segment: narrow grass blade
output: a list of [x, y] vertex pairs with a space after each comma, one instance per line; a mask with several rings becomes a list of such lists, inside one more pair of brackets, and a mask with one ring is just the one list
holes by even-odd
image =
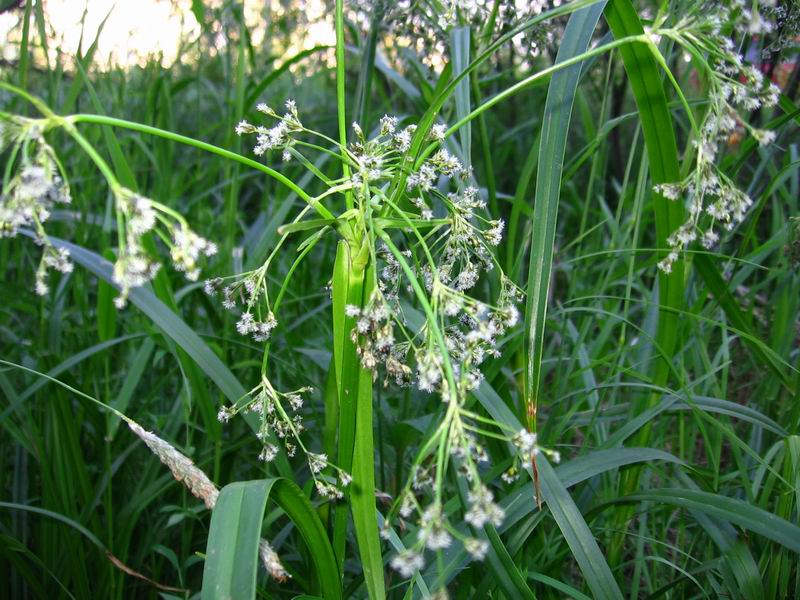
[[326, 600], [340, 600], [343, 596], [341, 576], [336, 563], [336, 559], [327, 534], [313, 506], [297, 485], [290, 480], [281, 478], [274, 486], [272, 493], [273, 498], [297, 528], [307, 547], [313, 564], [313, 572], [316, 578], [317, 586], [313, 593], [321, 596]]
[[[619, 50], [638, 110], [647, 153], [651, 182], [657, 184], [678, 181], [680, 172], [674, 129], [658, 65], [649, 48], [642, 44], [628, 44]], [[677, 310], [681, 307], [683, 300], [684, 261], [678, 260], [673, 265], [671, 274], [658, 273], [659, 308], [655, 344], [661, 351], [656, 363], [652, 384], [662, 386], [667, 382], [671, 365], [671, 358], [677, 345], [680, 322]], [[604, 15], [615, 39], [644, 33], [644, 29], [631, 0], [609, 0]], [[683, 223], [683, 207], [655, 193], [654, 204], [657, 248], [668, 248], [667, 237]], [[633, 472], [622, 484], [625, 492], [631, 492], [638, 487], [638, 472]], [[640, 432], [637, 443], [643, 446], [649, 445], [651, 428], [648, 420]], [[616, 536], [610, 552], [612, 562], [617, 562], [622, 546], [622, 536]], [[657, 402], [656, 395], [650, 395], [638, 412], [645, 410]], [[623, 510], [617, 518], [620, 530], [631, 516]], [[659, 259], [665, 254], [666, 250], [660, 250]]]
[[621, 599], [623, 596], [593, 535], [576, 505], [550, 465], [545, 459], [537, 461], [540, 475], [542, 495], [583, 573], [585, 579], [595, 598], [602, 599]]
[[[134, 356], [119, 392], [110, 404], [114, 408], [122, 413], [127, 413], [128, 405], [141, 379], [145, 372], [155, 347], [155, 343], [150, 337], [144, 340]], [[110, 422], [108, 428], [108, 437], [113, 438], [121, 422], [121, 419], [114, 417]]]
[[41, 515], [62, 523], [71, 528], [97, 547], [115, 567], [127, 574], [142, 580], [162, 590], [169, 591], [184, 591], [179, 588], [163, 585], [130, 568], [110, 552], [99, 538], [87, 528], [77, 521], [57, 512], [38, 507], [16, 503], [0, 502], [0, 508], [23, 511]]
[[[109, 340], [115, 336], [117, 325], [117, 310], [113, 303], [114, 293], [114, 289], [111, 285], [101, 279], [98, 283], [97, 306], [97, 327], [98, 337], [101, 342]], [[111, 249], [107, 249], [103, 254], [104, 258], [111, 261], [115, 258]]]
[[488, 538], [492, 551], [487, 558], [490, 568], [496, 577], [500, 586], [510, 598], [518, 598], [528, 600], [535, 600], [536, 596], [532, 592], [494, 527], [488, 524], [484, 529]]
[[701, 276], [728, 319], [734, 327], [749, 334], [741, 338], [749, 348], [758, 361], [773, 372], [781, 383], [791, 392], [794, 388], [791, 379], [787, 376], [782, 367], [778, 364], [773, 355], [763, 349], [764, 344], [758, 341], [758, 336], [753, 330], [750, 323], [734, 298], [711, 258], [707, 254], [697, 253], [693, 260], [693, 265]]
[[535, 573], [529, 574], [529, 578], [553, 588], [562, 593], [564, 598], [571, 598], [575, 600], [591, 600], [590, 598], [573, 587], [546, 575]]
[[[658, 65], [649, 48], [642, 44], [627, 44], [619, 49], [638, 110], [649, 161], [651, 179], [653, 184], [673, 182], [679, 179], [678, 155], [673, 124]], [[659, 386], [666, 381], [669, 371], [669, 358], [675, 350], [679, 328], [679, 315], [672, 310], [681, 307], [683, 300], [683, 262], [679, 260], [674, 265], [670, 275], [659, 272], [658, 278], [660, 308], [656, 344], [665, 352], [657, 364], [654, 383]], [[630, 0], [609, 0], [605, 12], [605, 18], [616, 39], [643, 33], [644, 29]], [[681, 205], [656, 194], [654, 201], [657, 248], [668, 248], [667, 237], [683, 223], [683, 210]]]
[[376, 50], [383, 12], [383, 4], [377, 4], [374, 9], [370, 21], [369, 31], [366, 35], [365, 42], [360, 54], [361, 58], [359, 76], [356, 89], [356, 99], [354, 113], [356, 122], [360, 124], [363, 129], [369, 130], [369, 125], [367, 121], [372, 93], [372, 81], [375, 70], [375, 64]]
[[699, 511], [757, 533], [795, 552], [800, 553], [800, 527], [767, 511], [761, 509], [741, 500], [701, 491], [677, 488], [673, 489], [666, 488], [653, 490], [624, 497], [619, 501], [650, 501], [663, 504], [668, 504]]
[[[452, 76], [457, 77], [466, 69], [470, 61], [470, 27], [464, 26], [454, 28], [450, 34], [450, 38], [452, 69]], [[456, 108], [456, 114], [458, 121], [470, 114], [470, 83], [469, 78], [464, 78], [457, 84], [454, 92]], [[471, 167], [471, 123], [467, 122], [459, 131], [462, 159], [466, 168]]]
[[[540, 385], [545, 323], [551, 274], [554, 241], [566, 140], [576, 89], [582, 67], [578, 64], [554, 74], [551, 80], [546, 103], [540, 147], [528, 275], [525, 329], [528, 342], [524, 389], [528, 412], [529, 427], [534, 428]], [[597, 598], [623, 598], [619, 588], [592, 534], [572, 499], [549, 465], [543, 458], [540, 469], [542, 493], [590, 587]], [[570, 17], [557, 57], [557, 62], [563, 62], [586, 51], [604, 6], [602, 2], [576, 12]]]
[[[545, 107], [539, 154], [528, 275], [525, 314], [525, 330], [528, 341], [524, 388], [528, 414], [529, 426], [533, 429], [540, 385], [545, 323], [551, 275], [553, 251], [564, 156], [572, 109], [582, 65], [576, 64], [554, 74], [551, 80]], [[563, 62], [583, 53], [588, 49], [592, 34], [603, 11], [604, 3], [600, 2], [574, 13], [568, 22], [557, 57], [556, 62]]]
[[289, 71], [292, 66], [315, 54], [323, 52], [329, 49], [330, 45], [318, 45], [311, 48], [301, 51], [282, 62], [280, 66], [272, 71], [251, 89], [246, 98], [244, 105], [246, 109], [253, 106], [258, 100], [262, 93], [283, 74]]
[[[587, 584], [597, 598], [623, 598], [619, 588], [586, 522], [557, 474], [542, 456], [539, 467], [543, 499], [551, 511], [586, 579]], [[590, 463], [575, 467], [565, 473], [564, 478], [573, 485], [579, 481], [587, 479], [605, 470], [626, 464], [636, 463], [636, 455], [642, 460], [671, 457], [671, 455], [650, 449], [619, 449], [619, 451], [607, 454]], [[495, 420], [515, 429], [521, 425], [490, 386], [484, 382], [475, 395]], [[520, 494], [510, 497], [505, 505], [508, 511], [506, 529], [537, 507], [529, 498], [530, 490], [522, 490]]]

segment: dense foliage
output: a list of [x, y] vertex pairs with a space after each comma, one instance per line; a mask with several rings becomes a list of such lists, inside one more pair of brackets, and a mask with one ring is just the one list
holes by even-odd
[[317, 20], [335, 32], [335, 44], [298, 45], [312, 25], [303, 5], [264, 5], [258, 36], [239, 2], [191, 2], [199, 26], [171, 65], [156, 57], [124, 67], [98, 63], [90, 36], [76, 56], [52, 47], [47, 3], [28, 1], [3, 10], [20, 19], [0, 79], [0, 264], [3, 270], [0, 346], [0, 589], [3, 597], [402, 598], [791, 598], [800, 597], [800, 274], [799, 151], [800, 8], [793, 2], [584, 0], [520, 3], [479, 1], [330, 3]]

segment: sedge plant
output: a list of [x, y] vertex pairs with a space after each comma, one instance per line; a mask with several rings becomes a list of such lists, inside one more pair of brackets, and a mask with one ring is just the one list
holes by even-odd
[[[784, 14], [757, 3], [661, 3], [642, 20], [629, 0], [535, 3], [514, 15], [506, 4], [448, 2], [376, 7], [361, 45], [358, 94], [348, 95], [346, 15], [364, 23], [363, 7], [338, 0], [332, 10], [335, 102], [325, 102], [329, 127], [288, 93], [256, 104], [253, 116], [226, 124], [230, 149], [149, 124], [98, 114], [57, 112], [22, 85], [0, 82], [0, 90], [37, 111], [0, 111], [0, 149], [6, 158], [0, 223], [3, 238], [28, 237], [40, 248], [32, 279], [35, 295], [60, 295], [79, 262], [114, 287], [112, 320], [136, 306], [151, 318], [180, 367], [189, 396], [198, 395], [204, 430], [215, 434], [211, 476], [163, 437], [129, 420], [130, 429], [212, 513], [202, 571], [202, 598], [256, 596], [260, 560], [276, 594], [301, 592], [321, 597], [603, 597], [665, 595], [674, 586], [691, 596], [725, 592], [737, 597], [790, 597], [800, 581], [796, 491], [798, 410], [769, 416], [727, 400], [736, 338], [766, 377], [760, 390], [784, 404], [797, 397], [796, 351], [784, 322], [797, 312], [792, 262], [780, 264], [789, 284], [768, 277], [762, 285], [781, 293], [767, 343], [734, 297], [726, 277], [742, 288], [770, 247], [728, 259], [725, 273], [711, 260], [756, 210], [758, 219], [775, 187], [788, 185], [796, 160], [775, 175], [770, 153], [796, 114], [792, 100], [742, 55], [744, 45], [770, 33]], [[240, 250], [202, 228], [169, 201], [138, 191], [114, 132], [157, 138], [198, 150], [264, 177], [267, 199], [279, 185], [293, 196], [271, 233], [272, 244], [243, 263]], [[105, 231], [114, 233], [107, 262], [51, 233], [52, 217], [73, 206], [78, 187], [58, 143], [82, 153], [109, 196]], [[439, 74], [439, 83], [424, 81], [404, 113], [387, 103], [375, 110], [379, 41], [397, 34], [417, 39], [426, 56], [409, 67]], [[543, 85], [548, 93], [537, 143], [522, 155], [511, 140], [510, 176], [497, 166], [510, 159], [492, 151], [491, 114]], [[180, 317], [162, 263], [169, 263], [203, 297], [192, 317], [221, 323], [225, 344], [215, 349], [234, 366], [240, 346], [257, 354], [237, 376]], [[578, 84], [605, 60], [605, 78], [593, 83], [610, 95], [614, 66], [625, 70], [633, 92], [632, 110], [596, 128]], [[617, 213], [607, 205], [608, 131], [627, 121], [640, 121], [644, 148], [632, 147], [620, 181]], [[303, 318], [293, 310], [308, 289], [324, 290], [310, 297], [325, 312], [320, 347], [311, 352], [289, 334]], [[564, 264], [555, 237], [563, 206], [583, 212], [566, 248], [597, 248]], [[247, 462], [257, 478], [217, 487], [223, 452]], [[575, 99], [590, 143], [573, 160], [564, 157]], [[320, 369], [312, 380], [285, 367], [291, 352], [317, 357]], [[776, 176], [764, 189], [738, 175], [748, 156], [762, 156], [757, 174]], [[575, 279], [559, 286], [559, 273], [593, 274], [581, 261], [608, 259], [592, 286]], [[223, 451], [221, 439], [243, 421], [255, 439]], [[657, 539], [645, 514], [634, 521], [633, 507], [653, 507], [670, 539]], [[585, 200], [570, 180], [587, 160], [596, 160]], [[271, 526], [284, 515], [301, 539], [300, 550], [282, 552], [287, 533]], [[219, 407], [210, 407], [198, 367], [225, 392]], [[733, 526], [765, 537], [758, 561]], [[698, 442], [710, 450], [700, 476], [687, 468]], [[681, 579], [656, 582], [647, 561], [668, 565]], [[404, 415], [403, 425], [384, 435], [387, 411]], [[675, 412], [680, 431], [658, 428], [658, 418]], [[780, 104], [789, 117], [765, 121], [758, 114]], [[506, 52], [516, 75], [499, 88]], [[155, 360], [153, 342], [135, 354], [143, 365]], [[673, 521], [676, 508], [691, 512], [696, 525]], [[738, 157], [724, 151], [734, 135], [744, 141]], [[102, 126], [106, 151], [85, 130]], [[396, 70], [388, 80], [408, 90], [408, 80]], [[603, 14], [610, 32], [592, 41]], [[728, 416], [752, 426], [747, 440]], [[387, 469], [384, 454], [393, 446], [398, 464]], [[562, 35], [554, 60], [542, 55]], [[559, 346], [573, 351], [564, 359], [548, 354]], [[756, 234], [755, 226], [745, 232], [744, 254]], [[608, 510], [601, 533], [591, 519]], [[718, 341], [693, 348], [711, 330]], [[602, 195], [601, 208], [594, 207], [594, 185]], [[224, 210], [236, 216], [235, 196]], [[579, 497], [568, 489], [585, 484]]]

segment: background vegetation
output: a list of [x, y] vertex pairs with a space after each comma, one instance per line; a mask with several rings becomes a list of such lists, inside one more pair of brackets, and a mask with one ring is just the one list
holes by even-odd
[[[795, 598], [800, 597], [800, 453], [798, 141], [797, 5], [788, 2], [772, 33], [734, 37], [743, 54], [783, 89], [779, 105], [750, 113], [749, 123], [777, 134], [774, 142], [760, 147], [741, 127], [721, 146], [717, 166], [755, 200], [744, 221], [710, 250], [693, 244], [670, 275], [658, 274], [667, 236], [682, 222], [680, 205], [654, 193], [652, 186], [688, 174], [695, 160], [688, 113], [662, 67], [668, 66], [699, 123], [708, 107], [708, 80], [698, 59], [665, 39], [661, 66], [642, 45], [627, 44], [591, 57], [564, 77], [541, 76], [453, 135], [465, 147], [491, 212], [508, 223], [496, 257], [510, 278], [526, 292], [525, 323], [506, 332], [498, 355], [483, 364], [485, 381], [470, 398], [470, 409], [519, 429], [535, 404], [539, 444], [561, 452], [561, 464], [538, 463], [541, 506], [528, 473], [508, 484], [498, 476], [511, 465], [511, 451], [501, 440], [487, 443], [492, 465], [486, 477], [507, 512], [504, 524], [479, 533], [491, 543], [485, 561], [469, 561], [460, 548], [447, 549], [409, 582], [387, 566], [395, 552], [414, 537], [415, 522], [380, 544], [378, 584], [364, 576], [364, 544], [349, 527], [342, 567], [319, 564], [335, 527], [329, 504], [316, 496], [304, 459], [288, 460], [288, 473], [312, 504], [317, 518], [293, 514], [295, 488], [248, 491], [267, 499], [263, 531], [292, 577], [281, 583], [258, 568], [258, 597], [378, 597], [417, 597], [448, 590], [453, 598]], [[245, 418], [219, 423], [218, 408], [258, 382], [264, 346], [236, 334], [236, 318], [179, 274], [167, 268], [118, 312], [106, 262], [117, 251], [112, 195], [89, 155], [63, 130], [47, 134], [69, 177], [73, 204], [53, 214], [47, 232], [72, 243], [75, 270], [52, 278], [48, 295], [36, 296], [32, 280], [42, 250], [26, 237], [0, 240], [0, 355], [0, 595], [9, 598], [48, 597], [103, 598], [214, 596], [202, 581], [212, 515], [114, 414], [95, 405], [87, 395], [115, 408], [180, 449], [221, 488], [229, 483], [277, 476], [276, 468], [257, 460], [261, 446]], [[291, 50], [306, 25], [300, 5], [265, 13], [265, 42], [254, 45], [238, 2], [192, 3], [202, 31], [183, 45], [180, 58], [167, 66], [155, 57], [124, 69], [96, 63], [91, 31], [76, 56], [49, 47], [47, 6], [31, 1], [6, 9], [20, 17], [12, 60], [3, 66], [2, 80], [38, 97], [59, 115], [92, 113], [156, 127], [257, 159], [233, 126], [242, 119], [258, 122], [255, 104], [296, 98], [305, 126], [339, 137], [335, 49]], [[291, 190], [247, 165], [145, 130], [85, 123], [77, 127], [124, 184], [184, 214], [196, 232], [218, 243], [220, 252], [203, 268], [203, 277], [225, 276], [261, 264], [304, 204]], [[492, 29], [465, 24], [449, 37], [421, 18], [401, 32], [404, 10], [445, 11], [434, 5], [344, 7], [346, 117], [370, 132], [386, 112], [418, 122], [456, 74], [517, 24], [510, 19]], [[449, 124], [528, 77], [589, 47], [639, 33], [660, 9], [676, 21], [696, 3], [612, 0], [589, 6], [576, 21], [571, 6], [497, 48], [434, 113]], [[314, 386], [303, 412], [309, 449], [320, 453], [336, 434], [330, 397], [334, 327], [330, 289], [338, 241], [324, 236], [294, 272], [271, 343], [270, 376], [279, 389]], [[384, 515], [404, 486], [418, 446], [440, 418], [442, 400], [412, 389], [384, 388], [374, 387], [374, 472], [378, 512]], [[297, 161], [282, 163], [275, 152], [263, 161], [314, 194], [324, 190]], [[267, 277], [277, 291], [297, 256], [297, 243], [278, 254]], [[35, 117], [34, 105], [6, 88], [0, 91], [0, 111]], [[445, 497], [450, 514], [461, 512], [467, 491], [453, 478]], [[322, 523], [317, 549], [299, 524]], [[331, 177], [340, 176], [340, 164], [323, 158], [316, 166]], [[1, 162], [7, 181], [14, 162], [7, 148]], [[325, 585], [326, 568], [332, 568], [334, 585]]]

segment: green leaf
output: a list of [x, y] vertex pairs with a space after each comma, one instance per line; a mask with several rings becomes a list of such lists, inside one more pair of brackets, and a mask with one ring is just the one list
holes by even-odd
[[[94, 355], [107, 350], [120, 343], [132, 340], [142, 336], [139, 334], [129, 334], [100, 343], [84, 349], [68, 358], [47, 372], [47, 376], [55, 377], [64, 372], [71, 370], [83, 361]], [[39, 390], [49, 383], [47, 379], [39, 379], [33, 383], [21, 393], [19, 395], [20, 402], [32, 396]]]
[[[340, 242], [334, 268], [333, 291], [334, 361], [337, 374], [339, 419], [337, 466], [353, 475], [352, 487], [345, 492], [350, 502], [362, 569], [370, 598], [385, 598], [384, 578], [375, 497], [372, 398], [372, 374], [361, 366], [356, 347], [349, 334], [355, 327], [355, 318], [346, 316], [346, 305], [363, 307], [369, 298], [374, 274], [360, 262], [346, 242]], [[334, 534], [334, 545], [340, 567], [343, 563], [345, 537], [347, 525], [347, 505], [340, 505], [335, 511]]]
[[290, 480], [282, 478], [275, 483], [272, 493], [274, 500], [287, 515], [297, 528], [307, 547], [313, 563], [313, 569], [317, 582], [317, 588], [314, 593], [320, 595], [327, 600], [340, 600], [343, 596], [340, 572], [337, 567], [335, 556], [326, 531], [312, 505], [299, 487]]
[[352, 471], [353, 479], [351, 484], [350, 497], [354, 526], [365, 580], [370, 598], [385, 598], [383, 563], [378, 526], [375, 489], [375, 469], [374, 458], [372, 389], [373, 383], [371, 372], [360, 368], [356, 417], [356, 435]]
[[556, 468], [555, 472], [564, 487], [571, 487], [596, 475], [610, 470], [633, 464], [644, 462], [662, 461], [679, 464], [684, 464], [682, 460], [667, 452], [653, 448], [641, 448], [629, 447], [604, 450], [595, 450], [583, 456], [578, 457]]
[[340, 600], [342, 596], [341, 582], [333, 553], [323, 526], [310, 503], [300, 489], [288, 479], [279, 478], [232, 483], [222, 489], [212, 513], [203, 578], [202, 600], [218, 599], [247, 600], [255, 597], [257, 575], [259, 567], [259, 543], [266, 504], [269, 498], [275, 501], [295, 526], [309, 549], [316, 588], [311, 592], [320, 594], [326, 600]]
[[[659, 66], [649, 48], [643, 44], [628, 44], [619, 48], [627, 76], [637, 105], [647, 152], [652, 184], [678, 181], [680, 174], [677, 148], [671, 115], [663, 85]], [[676, 347], [680, 322], [677, 310], [683, 303], [683, 262], [679, 260], [674, 264], [671, 275], [658, 272], [659, 309], [658, 326], [655, 343], [663, 352], [658, 361], [653, 382], [657, 385], [664, 385], [670, 371], [670, 359]], [[630, 0], [610, 0], [605, 11], [605, 18], [615, 38], [620, 39], [628, 36], [642, 34], [644, 29]], [[656, 230], [656, 244], [662, 256], [666, 253], [667, 237], [683, 223], [683, 207], [678, 203], [670, 201], [655, 193], [654, 203]], [[648, 442], [645, 437], [640, 440], [644, 445]]]
[[[576, 64], [554, 74], [551, 80], [546, 101], [540, 147], [527, 286], [527, 300], [525, 312], [525, 329], [528, 342], [524, 389], [529, 407], [528, 417], [532, 428], [540, 387], [544, 335], [562, 171], [571, 114], [582, 65]], [[619, 588], [589, 528], [569, 494], [543, 457], [539, 468], [543, 498], [548, 505], [594, 595], [599, 598], [623, 598]], [[586, 51], [605, 4], [601, 2], [575, 12], [568, 22], [555, 63], [563, 62]]]
[[[470, 54], [470, 26], [454, 27], [450, 34], [450, 38], [452, 69], [452, 76], [457, 77], [463, 73], [469, 64]], [[457, 119], [461, 120], [470, 113], [470, 83], [468, 78], [464, 78], [456, 85], [454, 93]], [[464, 166], [468, 168], [471, 166], [471, 123], [467, 122], [459, 131], [461, 150]]]
[[595, 598], [602, 599], [619, 599], [624, 598], [604, 557], [592, 533], [582, 515], [569, 494], [546, 459], [540, 456], [537, 460], [540, 478], [542, 495], [567, 542]]
[[[538, 461], [543, 499], [551, 511], [586, 579], [587, 584], [597, 598], [622, 598], [619, 588], [589, 528], [561, 480], [542, 456]], [[642, 460], [671, 457], [666, 453], [651, 449], [614, 449], [595, 461], [583, 457], [584, 463], [565, 472], [565, 479], [583, 480], [607, 469], [637, 462], [637, 456]], [[493, 390], [484, 381], [475, 395], [495, 420], [516, 430], [521, 425]], [[522, 490], [503, 503], [507, 510], [506, 529], [536, 508], [528, 490]]]
[[[525, 334], [528, 341], [524, 388], [527, 401], [535, 410], [539, 395], [545, 324], [552, 267], [552, 261], [563, 164], [573, 104], [582, 67], [580, 63], [557, 72], [552, 76], [546, 101], [539, 150], [534, 212], [532, 220], [531, 242], [527, 286], [527, 297], [525, 311]], [[564, 62], [588, 50], [592, 35], [606, 3], [600, 2], [575, 12], [569, 19], [556, 59], [556, 63]], [[533, 426], [533, 412], [531, 412], [529, 425]]]
[[621, 498], [619, 502], [632, 502], [647, 501], [678, 506], [698, 511], [734, 524], [759, 534], [795, 552], [800, 553], [800, 527], [771, 513], [756, 507], [744, 501], [711, 493], [694, 490], [676, 488], [672, 489], [655, 489], [644, 493], [634, 494]]
[[275, 481], [275, 479], [232, 483], [221, 490], [213, 511], [207, 546], [201, 600], [250, 599], [255, 597], [257, 575], [259, 564], [259, 545], [261, 529], [268, 495]]
[[[647, 153], [651, 182], [655, 184], [679, 181], [680, 170], [673, 123], [662, 81], [660, 68], [649, 47], [644, 44], [627, 44], [619, 49], [627, 77], [637, 106]], [[677, 310], [683, 303], [684, 261], [680, 259], [673, 264], [671, 275], [658, 271], [658, 318], [654, 346], [660, 349], [652, 381], [658, 387], [666, 384], [681, 325]], [[656, 242], [660, 259], [667, 253], [667, 237], [683, 223], [683, 207], [678, 203], [672, 202], [658, 194], [654, 194], [653, 204], [655, 216]], [[609, 0], [604, 15], [615, 39], [641, 34], [645, 31], [631, 0]], [[622, 534], [616, 537], [610, 550], [611, 562], [617, 562], [622, 546]], [[629, 493], [638, 487], [638, 472], [634, 472], [623, 484], [623, 489]], [[637, 440], [638, 445], [649, 446], [651, 426], [646, 423]], [[642, 412], [657, 402], [657, 396], [652, 394], [644, 399], [642, 407], [636, 412]], [[631, 515], [622, 510], [617, 517], [618, 528], [623, 529]]]
[[[738, 539], [736, 530], [726, 521], [711, 517], [697, 510], [689, 510], [693, 516], [722, 552], [723, 561], [722, 568], [723, 575], [730, 581], [730, 585], [738, 588], [743, 597], [749, 600], [764, 598], [764, 590], [761, 575], [758, 567], [747, 545], [742, 540]], [[681, 483], [690, 489], [698, 490], [697, 485], [687, 476], [679, 471], [678, 478]]]

